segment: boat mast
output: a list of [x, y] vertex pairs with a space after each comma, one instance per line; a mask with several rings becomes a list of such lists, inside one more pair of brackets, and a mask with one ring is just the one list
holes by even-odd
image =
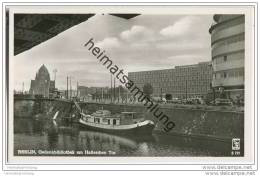
[[67, 86], [66, 97], [68, 100], [68, 79], [69, 79], [67, 75]]
[[112, 73], [111, 76], [111, 89], [110, 94], [111, 104], [112, 102], [112, 96], [113, 92], [112, 83]]
[[114, 92], [113, 90], [114, 94], [114, 103], [116, 99], [116, 81], [114, 77]]

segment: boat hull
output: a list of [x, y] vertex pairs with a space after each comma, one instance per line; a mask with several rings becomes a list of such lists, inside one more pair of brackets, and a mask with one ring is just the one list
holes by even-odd
[[154, 128], [155, 127], [154, 122], [153, 122], [150, 120], [145, 120], [145, 121], [130, 125], [100, 125], [93, 123], [89, 122], [89, 123], [84, 121], [81, 119], [80, 118], [79, 122], [81, 126], [82, 127], [86, 129], [92, 130], [109, 133], [118, 134], [135, 135], [139, 134], [146, 135], [151, 135]]

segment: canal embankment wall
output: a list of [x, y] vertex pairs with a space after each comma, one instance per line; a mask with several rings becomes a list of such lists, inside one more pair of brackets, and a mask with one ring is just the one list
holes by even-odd
[[[169, 117], [171, 121], [175, 123], [175, 127], [167, 134], [178, 135], [212, 138], [220, 140], [229, 140], [233, 138], [237, 138], [244, 139], [244, 112], [240, 112], [223, 110], [213, 110], [189, 108], [181, 108], [175, 107], [163, 106], [159, 109]], [[19, 117], [25, 116], [30, 117], [39, 114], [45, 114], [49, 116], [53, 116], [58, 110], [59, 112], [57, 119], [67, 117], [76, 117], [78, 114], [76, 107], [73, 103], [65, 100], [14, 100], [14, 116]], [[95, 103], [81, 102], [79, 104], [83, 111], [91, 113], [95, 111], [103, 108], [109, 110], [113, 113], [119, 113], [123, 111], [130, 111], [141, 112], [145, 114], [146, 119], [150, 119], [157, 123], [155, 130], [155, 132], [164, 132], [165, 125], [155, 117], [152, 113], [148, 112], [143, 105], [125, 104], [109, 104]]]

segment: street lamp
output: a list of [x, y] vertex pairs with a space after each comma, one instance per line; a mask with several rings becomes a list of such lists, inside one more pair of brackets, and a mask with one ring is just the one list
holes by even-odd
[[56, 74], [58, 70], [56, 69], [53, 70], [54, 76], [54, 81], [56, 81]]

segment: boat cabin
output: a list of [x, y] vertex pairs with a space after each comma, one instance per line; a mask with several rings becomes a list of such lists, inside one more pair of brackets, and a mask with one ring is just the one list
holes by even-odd
[[121, 124], [131, 124], [136, 123], [142, 120], [144, 120], [143, 114], [142, 113], [134, 112], [121, 112]]
[[82, 118], [84, 121], [92, 123], [108, 125], [125, 125], [137, 123], [139, 121], [144, 119], [141, 114], [142, 113], [132, 112], [123, 112], [119, 114], [114, 114], [112, 115], [110, 111], [104, 110], [99, 110], [90, 115], [84, 115]]

